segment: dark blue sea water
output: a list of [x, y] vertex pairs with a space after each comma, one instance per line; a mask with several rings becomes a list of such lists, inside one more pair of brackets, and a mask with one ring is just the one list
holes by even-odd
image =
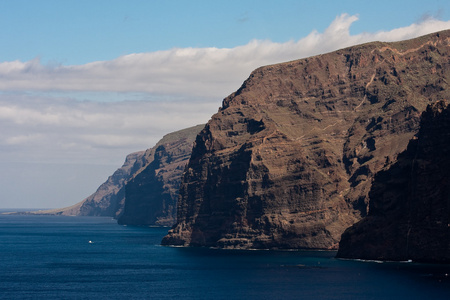
[[163, 247], [158, 244], [168, 228], [146, 228], [118, 226], [113, 219], [90, 217], [33, 216], [0, 215], [0, 299], [7, 299], [450, 299], [450, 266], [403, 263], [384, 263], [338, 260], [334, 258], [335, 252], [305, 251], [234, 251], [200, 248], [181, 248]]

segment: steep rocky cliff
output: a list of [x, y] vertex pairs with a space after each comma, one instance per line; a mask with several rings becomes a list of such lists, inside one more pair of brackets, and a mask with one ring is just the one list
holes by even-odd
[[110, 216], [117, 217], [122, 213], [125, 199], [124, 191], [123, 188], [125, 184], [131, 177], [136, 172], [145, 165], [146, 159], [144, 156], [144, 150], [127, 155], [126, 159], [122, 167], [115, 171], [112, 176], [109, 177], [106, 182], [99, 187], [96, 192], [84, 200], [79, 211], [79, 215], [90, 216]]
[[366, 215], [368, 194], [373, 176], [388, 163], [395, 161], [418, 129], [420, 115], [429, 103], [449, 97], [448, 83], [450, 78], [449, 53], [450, 30], [407, 41], [394, 43], [375, 42], [344, 49], [331, 53], [280, 64], [262, 67], [254, 71], [238, 90], [224, 100], [222, 106], [197, 137], [190, 160], [181, 185], [176, 225], [162, 241], [163, 245], [207, 246], [229, 248], [314, 248], [323, 249], [336, 248], [343, 231]]
[[444, 102], [439, 102], [431, 106], [423, 113], [418, 137], [410, 141], [407, 150], [399, 155], [397, 162], [385, 170], [376, 174], [369, 196], [370, 200], [370, 207], [368, 216], [344, 232], [340, 244], [338, 257], [347, 258], [356, 258], [380, 260], [410, 260], [426, 262], [450, 262], [450, 107]]
[[156, 146], [148, 150], [144, 156], [149, 163], [132, 177], [125, 185], [125, 204], [124, 211], [118, 220], [119, 224], [140, 225], [157, 225], [170, 226], [174, 224], [176, 220], [176, 208], [181, 177], [184, 170], [190, 157], [194, 140], [197, 134], [203, 129], [204, 125], [200, 125], [166, 135]]
[[[128, 212], [119, 221], [124, 224], [147, 225], [170, 225], [174, 224], [173, 215], [176, 211], [176, 207], [173, 208], [173, 203], [178, 196], [178, 186], [181, 180], [181, 174], [184, 167], [187, 163], [195, 137], [205, 125], [199, 125], [165, 135], [155, 146], [144, 151], [136, 152], [128, 155], [122, 167], [118, 169], [91, 195], [82, 201], [70, 207], [45, 211], [29, 212], [35, 214], [46, 214], [92, 216], [109, 216], [118, 218], [124, 213], [124, 206]], [[126, 196], [125, 184], [132, 179], [131, 189]], [[155, 213], [158, 217], [158, 221], [151, 215]], [[156, 171], [160, 175], [149, 176]], [[166, 203], [171, 203], [170, 208], [166, 207]], [[132, 190], [135, 186], [139, 190]], [[168, 220], [163, 220], [165, 215]], [[147, 208], [150, 202], [152, 206]], [[142, 215], [148, 213], [148, 217]], [[151, 213], [147, 210], [151, 208]]]

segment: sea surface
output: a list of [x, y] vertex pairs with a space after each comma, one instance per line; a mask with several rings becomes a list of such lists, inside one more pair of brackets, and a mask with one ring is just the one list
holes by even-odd
[[388, 263], [342, 260], [334, 259], [336, 252], [322, 251], [236, 251], [201, 248], [185, 248], [165, 247], [158, 245], [168, 229], [118, 226], [112, 218], [88, 217], [5, 215], [0, 214], [0, 299], [450, 299], [450, 266], [409, 263]]

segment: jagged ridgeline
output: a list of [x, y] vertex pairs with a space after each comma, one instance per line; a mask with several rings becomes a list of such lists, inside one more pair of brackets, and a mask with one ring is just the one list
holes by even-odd
[[[92, 216], [109, 216], [117, 218], [123, 224], [148, 225], [171, 225], [175, 223], [176, 203], [181, 176], [183, 170], [188, 161], [196, 135], [205, 125], [199, 125], [165, 135], [155, 146], [144, 151], [133, 153], [128, 155], [122, 167], [117, 170], [91, 195], [82, 201], [70, 207], [54, 210], [34, 212], [40, 214], [50, 214]], [[158, 203], [146, 203], [146, 201], [155, 201]], [[157, 211], [149, 211], [150, 208], [159, 210]], [[129, 182], [131, 188], [125, 188]]]
[[194, 148], [181, 184], [176, 225], [161, 242], [166, 245], [205, 246], [228, 248], [302, 248], [329, 249], [336, 248], [344, 230], [367, 215], [368, 197], [374, 175], [397, 160], [398, 154], [405, 150], [410, 139], [418, 132], [420, 116], [428, 104], [444, 99], [450, 99], [448, 84], [450, 79], [449, 52], [450, 31], [443, 31], [407, 41], [392, 43], [375, 42], [352, 47], [305, 59], [263, 67], [256, 69], [237, 91], [225, 99], [222, 106], [196, 138]]
[[396, 162], [376, 175], [369, 195], [370, 199], [370, 208], [369, 215], [343, 233], [339, 248], [338, 257], [377, 260], [396, 260], [403, 261], [410, 260], [426, 262], [450, 263], [450, 127], [450, 107], [445, 102], [441, 101], [428, 107], [422, 116], [420, 129], [416, 139], [411, 140], [406, 150], [399, 155]]

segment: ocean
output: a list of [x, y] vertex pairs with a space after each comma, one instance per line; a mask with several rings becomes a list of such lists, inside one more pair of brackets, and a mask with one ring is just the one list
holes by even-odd
[[0, 215], [0, 299], [450, 299], [450, 266], [409, 263], [351, 261], [335, 259], [335, 251], [251, 251], [165, 247], [158, 245], [169, 228], [119, 226], [112, 218], [18, 215]]

